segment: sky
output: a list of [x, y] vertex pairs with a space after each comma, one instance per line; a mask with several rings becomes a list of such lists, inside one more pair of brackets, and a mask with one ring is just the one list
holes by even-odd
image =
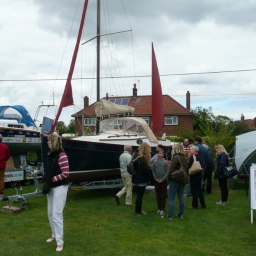
[[[213, 114], [226, 116], [234, 120], [240, 120], [242, 113], [247, 120], [256, 117], [255, 109], [256, 83], [256, 22], [255, 18], [256, 8], [256, 1], [250, 0], [160, 0], [101, 0], [101, 34], [131, 30], [131, 31], [101, 37], [101, 89], [100, 98], [105, 97], [107, 93], [112, 96], [132, 96], [133, 83], [137, 83], [138, 95], [151, 95], [151, 45], [153, 41], [162, 87], [162, 92], [172, 97], [186, 107], [186, 92], [190, 92], [192, 109], [199, 107], [212, 109]], [[22, 105], [26, 107], [31, 116], [39, 125], [44, 115], [53, 118], [57, 108], [42, 107], [36, 117], [38, 105], [45, 104], [59, 106], [69, 69], [76, 41], [83, 4], [83, 0], [1, 0], [0, 17], [0, 105]], [[68, 124], [72, 115], [83, 108], [83, 97], [88, 95], [90, 104], [96, 101], [96, 39], [82, 45], [82, 43], [96, 36], [96, 0], [89, 0], [83, 33], [72, 81], [74, 105], [63, 109], [59, 120]]]

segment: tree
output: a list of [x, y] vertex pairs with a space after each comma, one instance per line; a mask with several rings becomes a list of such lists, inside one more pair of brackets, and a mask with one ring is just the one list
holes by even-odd
[[232, 130], [233, 127], [233, 136], [237, 136], [242, 134], [245, 133], [250, 132], [250, 130], [248, 126], [249, 125], [245, 123], [240, 121], [236, 121], [238, 122], [233, 122], [229, 124], [229, 128], [230, 126]]
[[199, 132], [201, 136], [203, 136], [205, 130], [209, 124], [210, 123], [215, 119], [215, 117], [212, 112], [212, 108], [207, 109], [200, 107], [196, 107], [196, 109], [191, 111], [194, 117], [193, 126], [194, 131]]
[[230, 126], [231, 119], [226, 116], [215, 116], [212, 111], [212, 108], [206, 109], [198, 106], [195, 110], [191, 110], [194, 116], [194, 131], [205, 140], [206, 140], [211, 148], [214, 148], [215, 145], [220, 144], [224, 145], [227, 151], [231, 151], [234, 146], [235, 142], [235, 138], [233, 134], [235, 127]]
[[75, 134], [75, 119], [71, 119], [70, 122], [67, 127], [67, 133], [71, 133]]
[[67, 128], [64, 122], [62, 121], [58, 121], [57, 123], [56, 130], [57, 130], [59, 135], [61, 135], [67, 132]]

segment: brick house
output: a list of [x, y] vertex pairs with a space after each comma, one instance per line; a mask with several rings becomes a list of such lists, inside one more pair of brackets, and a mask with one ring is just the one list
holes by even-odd
[[241, 122], [242, 122], [248, 125], [248, 128], [252, 131], [256, 130], [256, 117], [253, 119], [245, 119], [244, 115], [242, 113], [241, 115]]
[[[188, 130], [193, 130], [193, 116], [190, 110], [190, 94], [191, 93], [187, 92], [186, 97], [186, 108], [172, 98], [168, 95], [163, 95], [164, 117], [164, 127], [160, 133], [154, 135], [160, 138], [165, 132], [167, 136], [179, 136], [179, 127]], [[152, 124], [151, 120], [152, 110], [152, 95], [137, 96], [137, 90], [136, 85], [134, 85], [133, 92], [132, 96], [107, 97], [103, 98], [115, 103], [120, 104], [127, 105], [131, 106], [135, 108], [134, 116], [143, 118], [150, 126]], [[95, 129], [95, 124], [96, 120], [95, 118], [94, 103], [89, 106], [89, 99], [86, 95], [84, 98], [84, 109], [72, 115], [75, 119], [75, 130], [77, 134], [82, 135], [82, 115], [84, 115], [84, 126], [90, 128], [93, 132]]]

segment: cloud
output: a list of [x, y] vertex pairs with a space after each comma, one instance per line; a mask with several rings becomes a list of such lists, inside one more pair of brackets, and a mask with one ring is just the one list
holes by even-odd
[[[101, 68], [101, 98], [107, 94], [128, 96], [132, 93], [133, 83], [137, 83], [139, 96], [151, 94], [151, 42], [154, 42], [155, 51], [162, 83], [163, 94], [168, 94], [185, 106], [186, 91], [190, 91], [192, 108], [200, 106], [213, 108], [213, 113], [229, 116], [234, 119], [239, 119], [242, 112], [247, 119], [256, 117], [253, 102], [256, 93], [255, 86], [255, 72], [244, 72], [192, 75], [184, 75], [188, 73], [248, 69], [252, 69], [256, 67], [254, 44], [256, 40], [254, 15], [256, 8], [254, 1], [222, 0], [211, 1], [207, 0], [167, 0], [155, 1], [138, 0], [108, 1], [102, 0], [102, 33], [106, 33], [132, 29], [131, 32], [102, 37]], [[33, 117], [37, 106], [43, 102], [49, 104], [59, 104], [65, 82], [65, 80], [54, 81], [50, 79], [65, 79], [68, 73], [77, 35], [83, 3], [83, 1], [55, 0], [25, 0], [3, 0], [1, 4], [0, 17], [1, 56], [0, 69], [1, 80], [11, 80], [0, 82], [2, 104], [21, 104], [27, 107]], [[83, 97], [88, 95], [92, 104], [96, 99], [95, 87], [96, 65], [95, 39], [80, 48], [73, 77], [78, 79], [71, 82], [76, 106], [66, 108], [61, 115], [61, 119], [68, 123], [72, 114], [80, 110], [83, 106]], [[96, 1], [89, 1], [82, 42], [96, 36]], [[37, 81], [12, 81], [18, 79], [22, 80], [35, 79]], [[120, 77], [115, 79], [105, 78], [111, 76]]]

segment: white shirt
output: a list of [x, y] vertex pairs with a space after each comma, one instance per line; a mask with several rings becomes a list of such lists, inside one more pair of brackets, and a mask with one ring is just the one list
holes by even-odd
[[131, 176], [127, 171], [127, 166], [130, 162], [132, 157], [130, 153], [128, 151], [124, 151], [120, 156], [119, 158], [120, 168], [121, 173], [121, 177], [131, 177]]

